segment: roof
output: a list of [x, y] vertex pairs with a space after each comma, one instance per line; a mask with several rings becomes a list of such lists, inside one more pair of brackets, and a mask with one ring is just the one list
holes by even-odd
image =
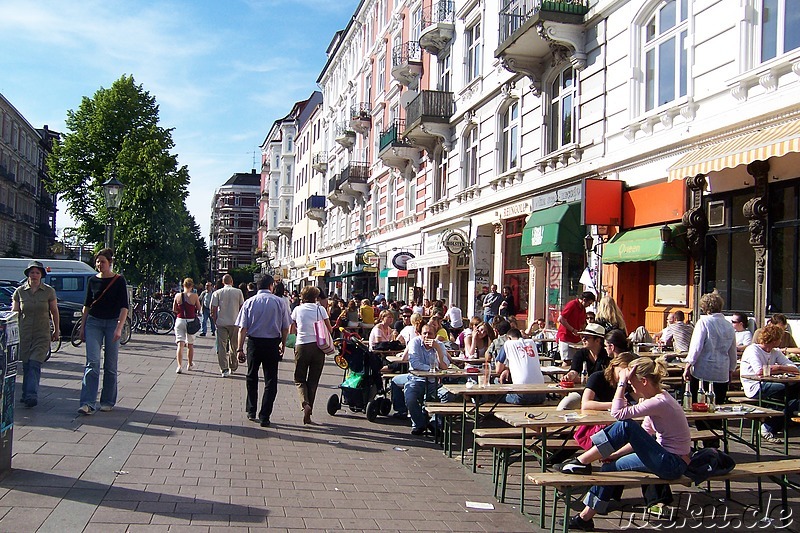
[[261, 175], [253, 171], [246, 173], [235, 173], [222, 185], [225, 186], [237, 185], [244, 186], [256, 186], [260, 187], [261, 181]]

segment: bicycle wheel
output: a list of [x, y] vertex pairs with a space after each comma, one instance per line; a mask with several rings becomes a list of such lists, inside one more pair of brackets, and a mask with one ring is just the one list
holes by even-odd
[[[54, 341], [51, 340], [50, 345], [50, 353], [54, 353], [58, 352], [61, 347], [62, 342], [60, 336]], [[51, 320], [51, 338], [55, 328]]]
[[131, 329], [137, 331], [142, 329], [142, 318], [140, 314], [134, 309], [132, 316], [132, 318], [129, 314], [128, 320], [132, 321], [131, 322]]
[[128, 317], [125, 322], [122, 329], [120, 341], [120, 344], [123, 345], [127, 344], [130, 341], [132, 333], [132, 326], [130, 318]]
[[80, 337], [80, 326], [82, 325], [78, 321], [75, 325], [71, 334], [71, 343], [74, 347], [78, 347], [81, 345], [82, 341]]
[[171, 313], [167, 311], [157, 312], [153, 319], [153, 324], [156, 334], [163, 335], [167, 334], [174, 328], [175, 320], [175, 316]]

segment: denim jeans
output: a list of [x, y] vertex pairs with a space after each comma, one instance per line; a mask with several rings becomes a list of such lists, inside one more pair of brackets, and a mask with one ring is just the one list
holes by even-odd
[[23, 370], [22, 393], [21, 401], [31, 406], [38, 404], [38, 391], [40, 380], [42, 362], [30, 359], [22, 364]]
[[542, 394], [529, 394], [523, 395], [511, 393], [505, 396], [505, 402], [510, 404], [519, 405], [538, 405], [544, 403], [546, 399], [546, 395]]
[[216, 328], [215, 323], [210, 314], [210, 309], [203, 307], [202, 313], [202, 317], [201, 332], [204, 336], [207, 332], [207, 322], [210, 322], [210, 325], [212, 334], [215, 334]]
[[[785, 403], [784, 412], [785, 416], [791, 418], [800, 408], [800, 402], [798, 399], [798, 385], [790, 385], [787, 390], [787, 385], [783, 383], [765, 382], [760, 383], [761, 399], [777, 401]], [[763, 423], [764, 429], [772, 433], [776, 433], [782, 430], [784, 425], [784, 418], [780, 417], [775, 417], [765, 420]], [[789, 398], [786, 401], [787, 393]]]
[[406, 373], [394, 377], [390, 382], [390, 388], [392, 404], [394, 411], [397, 413], [406, 414], [408, 410], [404, 394], [404, 390], [405, 384], [410, 380], [410, 374]]
[[117, 399], [117, 372], [119, 345], [119, 340], [113, 341], [118, 319], [99, 319], [89, 315], [86, 320], [85, 328], [86, 362], [80, 397], [80, 406], [87, 405], [94, 407], [96, 402], [99, 385], [99, 380], [101, 349], [105, 344], [105, 349], [103, 365], [103, 384], [100, 399], [101, 406], [115, 406]]
[[423, 408], [424, 401], [428, 398], [436, 398], [438, 388], [438, 384], [435, 379], [410, 378], [404, 387], [404, 394], [407, 407], [412, 420], [412, 429], [423, 429], [427, 427], [428, 421], [428, 417]]
[[[687, 464], [682, 457], [667, 451], [656, 441], [655, 437], [647, 433], [638, 422], [631, 420], [625, 420], [617, 422], [590, 437], [604, 458], [607, 457], [629, 442], [635, 452], [624, 456], [612, 462], [603, 465], [602, 471], [638, 471], [655, 473], [659, 478], [670, 480], [679, 478], [685, 472]], [[587, 506], [603, 514], [607, 511], [608, 505], [618, 489], [613, 486], [592, 486], [583, 501]]]

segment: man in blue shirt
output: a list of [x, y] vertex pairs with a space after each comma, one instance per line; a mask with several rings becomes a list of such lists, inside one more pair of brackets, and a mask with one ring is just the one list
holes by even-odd
[[[291, 321], [287, 304], [284, 299], [276, 296], [271, 292], [274, 284], [274, 278], [268, 274], [259, 279], [257, 295], [247, 299], [239, 312], [236, 323], [239, 328], [238, 349], [237, 354], [240, 360], [244, 355], [245, 338], [249, 337], [247, 344], [247, 360], [246, 388], [247, 392], [246, 409], [248, 419], [252, 421], [259, 420], [262, 427], [268, 427], [275, 399], [277, 395], [278, 373], [278, 365], [283, 356]], [[259, 369], [263, 366], [264, 370], [265, 388], [260, 410], [257, 417]]]
[[[421, 335], [411, 340], [407, 347], [410, 370], [427, 371], [446, 370], [449, 365], [444, 347], [435, 337], [437, 332], [431, 325], [424, 325], [421, 331]], [[436, 377], [420, 377], [410, 374], [408, 381], [404, 387], [404, 395], [407, 407], [412, 420], [412, 435], [423, 435], [427, 427], [428, 418], [422, 407], [426, 397], [436, 397], [438, 386]]]

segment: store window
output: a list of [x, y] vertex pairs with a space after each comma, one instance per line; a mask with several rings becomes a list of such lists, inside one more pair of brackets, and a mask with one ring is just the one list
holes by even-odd
[[523, 229], [525, 224], [525, 216], [515, 219], [507, 220], [504, 227], [505, 237], [504, 241], [503, 262], [504, 272], [502, 285], [510, 287], [515, 306], [515, 315], [527, 315], [529, 299], [529, 274], [530, 270], [525, 257], [520, 254], [520, 250]]
[[755, 266], [755, 253], [749, 242], [748, 220], [743, 215], [743, 206], [753, 195], [753, 190], [739, 191], [723, 195], [709, 196], [705, 208], [714, 210], [714, 216], [709, 217], [712, 222], [719, 220], [719, 226], [709, 228], [706, 241], [703, 293], [711, 292], [716, 289], [725, 301], [725, 312], [743, 311], [752, 313], [754, 308]]
[[687, 56], [688, 14], [688, 0], [669, 0], [665, 2], [659, 2], [657, 7], [642, 28], [642, 52], [644, 79], [644, 110], [648, 111], [671, 102], [687, 94], [688, 61]]
[[770, 312], [780, 312], [788, 314], [800, 313], [800, 259], [798, 255], [800, 251], [800, 202], [798, 198], [800, 187], [797, 183], [771, 188], [770, 193], [770, 215], [771, 220], [769, 238], [768, 294], [767, 305]]
[[759, 22], [760, 42], [760, 56], [761, 62], [767, 61], [794, 49], [800, 47], [800, 0], [762, 0], [757, 11], [760, 16]]

